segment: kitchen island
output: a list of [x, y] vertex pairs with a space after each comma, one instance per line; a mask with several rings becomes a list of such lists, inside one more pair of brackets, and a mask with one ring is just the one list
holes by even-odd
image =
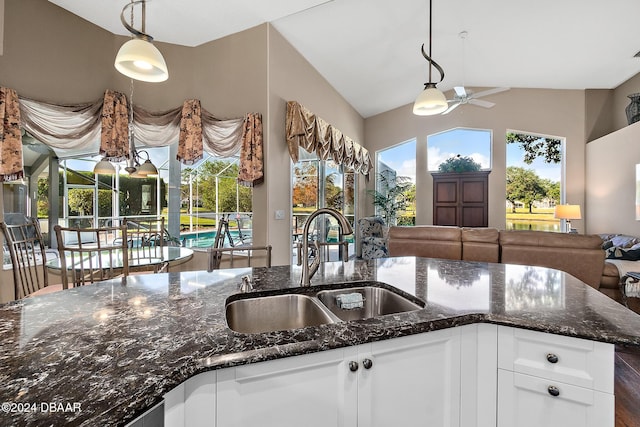
[[536, 267], [403, 257], [361, 261], [323, 263], [312, 281], [312, 285], [326, 285], [358, 281], [374, 281], [386, 283], [427, 303], [424, 309], [359, 321], [342, 322], [293, 330], [252, 334], [238, 333], [228, 329], [225, 318], [225, 301], [237, 292], [242, 276], [249, 275], [258, 296], [269, 291], [298, 288], [301, 270], [296, 266], [236, 269], [128, 276], [124, 282], [118, 279], [0, 306], [0, 400], [3, 404], [0, 425], [55, 425], [110, 426], [125, 425], [163, 401], [165, 395], [199, 374], [281, 359], [351, 348], [365, 344], [474, 325], [485, 325], [537, 332], [601, 343], [640, 348], [640, 317], [634, 313], [571, 276], [556, 270]]

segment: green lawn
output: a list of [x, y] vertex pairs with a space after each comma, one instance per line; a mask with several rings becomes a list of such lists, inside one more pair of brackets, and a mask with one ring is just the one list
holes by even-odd
[[554, 208], [549, 208], [539, 209], [533, 208], [530, 214], [528, 208], [518, 208], [514, 214], [511, 209], [506, 209], [506, 216], [507, 220], [524, 220], [547, 221], [552, 221], [556, 220], [554, 217]]

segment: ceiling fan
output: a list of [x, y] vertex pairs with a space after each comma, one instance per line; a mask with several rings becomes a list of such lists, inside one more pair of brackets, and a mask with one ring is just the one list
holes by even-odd
[[465, 104], [470, 104], [486, 108], [491, 108], [496, 104], [489, 101], [478, 99], [479, 98], [499, 93], [511, 89], [505, 87], [495, 88], [475, 93], [468, 91], [463, 85], [454, 87], [455, 94], [453, 98], [446, 101], [451, 104], [448, 109], [443, 112], [443, 115], [449, 113], [459, 106]]

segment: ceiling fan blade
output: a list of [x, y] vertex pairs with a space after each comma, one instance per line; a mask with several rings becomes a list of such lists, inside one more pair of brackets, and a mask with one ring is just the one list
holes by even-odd
[[486, 108], [491, 108], [496, 105], [495, 104], [495, 103], [483, 100], [474, 99], [470, 99], [467, 103]]
[[461, 105], [460, 103], [456, 103], [451, 106], [441, 114], [444, 115], [449, 113], [455, 109], [460, 105]]
[[463, 86], [461, 87], [457, 86], [459, 87], [454, 87], [454, 91], [456, 92], [457, 96], [462, 97], [466, 97], [467, 95], [467, 93], [464, 87]]
[[501, 87], [499, 88], [495, 88], [479, 92], [473, 94], [473, 98], [478, 98], [495, 94], [509, 90], [510, 88], [505, 87]]

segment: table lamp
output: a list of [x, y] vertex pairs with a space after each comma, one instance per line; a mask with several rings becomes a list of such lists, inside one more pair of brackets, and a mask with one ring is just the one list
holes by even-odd
[[568, 233], [572, 232], [571, 224], [570, 221], [576, 219], [581, 219], [581, 214], [580, 205], [556, 205], [555, 208], [554, 217], [560, 219], [564, 219], [566, 222], [566, 227], [565, 231]]

